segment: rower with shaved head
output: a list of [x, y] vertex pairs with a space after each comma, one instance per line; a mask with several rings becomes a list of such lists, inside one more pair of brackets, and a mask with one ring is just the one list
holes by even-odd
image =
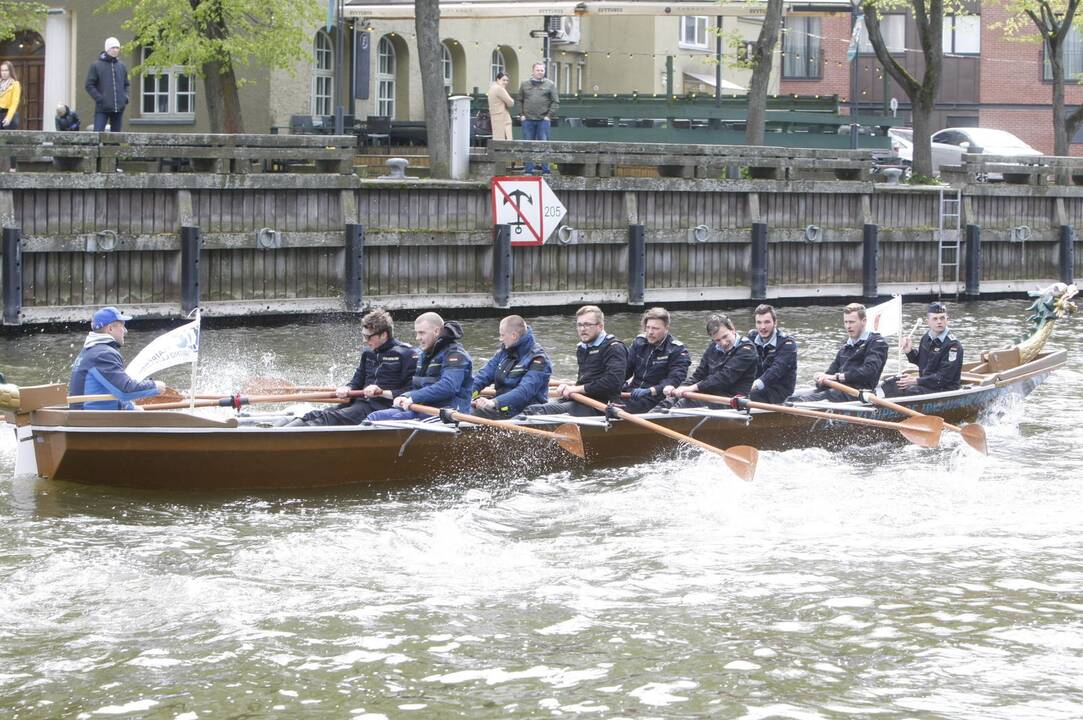
[[[533, 332], [520, 315], [510, 315], [501, 320], [499, 327], [500, 349], [473, 379], [473, 415], [491, 419], [506, 419], [518, 415], [527, 405], [546, 402], [552, 367], [548, 353], [536, 342]], [[492, 384], [497, 395], [491, 398], [482, 396], [480, 392]]]
[[463, 333], [461, 325], [454, 321], [445, 322], [436, 312], [427, 312], [419, 315], [414, 324], [416, 341], [420, 351], [415, 372], [409, 389], [393, 398], [393, 408], [375, 412], [368, 416], [369, 421], [415, 419], [423, 416], [410, 410], [414, 403], [442, 408], [449, 408], [465, 413], [470, 412], [470, 398], [472, 383], [472, 359], [460, 343]]

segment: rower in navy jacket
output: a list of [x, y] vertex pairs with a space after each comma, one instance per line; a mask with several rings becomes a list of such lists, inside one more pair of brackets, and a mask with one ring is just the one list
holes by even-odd
[[351, 380], [347, 385], [336, 388], [336, 395], [343, 399], [349, 398], [350, 392], [362, 391], [364, 396], [355, 398], [335, 408], [313, 411], [291, 421], [288, 426], [310, 425], [317, 426], [358, 425], [372, 413], [391, 408], [392, 401], [382, 396], [386, 389], [396, 396], [409, 389], [416, 369], [418, 353], [416, 349], [395, 338], [392, 316], [383, 309], [375, 309], [361, 318], [362, 338], [365, 345], [360, 361]]
[[686, 379], [690, 365], [690, 355], [685, 345], [670, 334], [670, 314], [664, 308], [656, 307], [647, 310], [642, 317], [641, 324], [644, 332], [636, 337], [628, 351], [627, 375], [631, 378], [625, 383], [623, 390], [630, 393], [631, 399], [624, 403], [626, 411], [634, 413], [647, 413], [665, 398], [663, 391], [666, 386], [678, 386]]
[[[752, 342], [738, 334], [732, 321], [722, 313], [709, 316], [705, 327], [713, 342], [706, 349], [688, 385], [665, 387], [665, 393], [676, 401], [670, 406], [680, 408], [703, 407], [704, 403], [683, 396], [689, 392], [694, 392], [731, 397], [737, 395], [748, 396], [758, 368], [758, 356]], [[720, 407], [711, 403], [710, 407]]]
[[420, 349], [416, 370], [411, 382], [411, 388], [393, 399], [393, 408], [375, 412], [368, 416], [369, 421], [414, 419], [427, 416], [410, 411], [410, 406], [414, 403], [441, 408], [447, 407], [462, 413], [469, 413], [472, 379], [472, 360], [459, 341], [463, 335], [461, 325], [454, 321], [445, 322], [437, 313], [427, 312], [419, 316], [414, 323], [416, 340]]
[[834, 360], [825, 373], [815, 373], [814, 380], [819, 387], [801, 391], [787, 398], [787, 402], [808, 402], [826, 400], [833, 402], [844, 402], [853, 399], [840, 391], [819, 386], [820, 379], [827, 378], [857, 389], [873, 390], [877, 385], [888, 355], [888, 343], [878, 334], [866, 329], [866, 309], [862, 304], [852, 303], [844, 308], [843, 323], [848, 335], [847, 341], [838, 352]]
[[[492, 419], [505, 419], [519, 415], [527, 405], [546, 402], [552, 367], [548, 354], [536, 341], [532, 331], [521, 316], [511, 315], [501, 320], [499, 327], [500, 349], [473, 379], [472, 415]], [[481, 397], [480, 392], [491, 385], [495, 386], [496, 396], [492, 398]]]
[[578, 416], [586, 416], [600, 414], [596, 410], [573, 400], [569, 394], [575, 392], [605, 403], [618, 402], [627, 371], [627, 348], [618, 338], [605, 332], [603, 312], [597, 306], [583, 306], [576, 312], [576, 329], [580, 342], [577, 347], [578, 375], [575, 385], [561, 384], [556, 389], [561, 400], [527, 406], [523, 412], [528, 415], [569, 413]]
[[911, 337], [904, 338], [900, 348], [906, 355], [908, 360], [918, 366], [918, 375], [904, 375], [897, 378], [886, 379], [881, 385], [885, 396], [915, 395], [959, 389], [963, 360], [963, 348], [960, 342], [949, 333], [947, 307], [939, 302], [933, 302], [927, 306], [927, 321], [928, 331], [922, 336], [918, 349], [913, 348]]
[[755, 328], [748, 335], [758, 353], [758, 368], [756, 378], [751, 386], [750, 399], [754, 401], [775, 404], [781, 403], [794, 392], [796, 381], [797, 355], [798, 345], [792, 338], [777, 329], [777, 316], [774, 308], [767, 304], [761, 304], [754, 310]]
[[128, 332], [124, 324], [132, 318], [124, 315], [115, 307], [109, 306], [96, 311], [92, 318], [92, 330], [86, 337], [83, 348], [73, 365], [69, 386], [69, 395], [88, 395], [109, 394], [116, 399], [72, 404], [70, 409], [81, 410], [129, 410], [139, 408], [130, 401], [138, 398], [158, 395], [166, 389], [164, 383], [151, 379], [135, 380], [126, 373], [123, 359], [119, 351]]

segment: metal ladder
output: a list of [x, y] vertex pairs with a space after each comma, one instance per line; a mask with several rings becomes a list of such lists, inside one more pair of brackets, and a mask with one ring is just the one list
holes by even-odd
[[945, 293], [945, 283], [951, 283], [951, 288], [948, 292], [958, 296], [959, 290], [961, 231], [961, 190], [941, 186], [939, 193], [939, 218], [937, 235], [938, 245], [938, 296]]

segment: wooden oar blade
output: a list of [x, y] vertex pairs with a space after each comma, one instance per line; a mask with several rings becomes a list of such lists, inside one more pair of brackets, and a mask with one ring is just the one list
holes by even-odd
[[910, 417], [898, 424], [898, 430], [908, 441], [921, 447], [933, 448], [938, 446], [941, 434], [944, 428], [944, 419], [938, 416], [922, 415], [923, 416]]
[[557, 441], [560, 447], [577, 457], [585, 459], [586, 456], [579, 426], [572, 423], [566, 423], [558, 426], [554, 432], [557, 437]]
[[973, 448], [983, 454], [988, 454], [986, 433], [983, 426], [976, 424], [970, 424], [961, 428], [960, 434], [965, 442]]
[[756, 448], [745, 445], [738, 445], [725, 450], [722, 456], [727, 466], [740, 478], [747, 481], [753, 480], [756, 472], [759, 452]]

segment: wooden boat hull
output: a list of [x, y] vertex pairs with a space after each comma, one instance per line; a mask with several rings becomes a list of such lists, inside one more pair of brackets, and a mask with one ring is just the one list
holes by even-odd
[[[574, 457], [547, 440], [521, 434], [468, 426], [456, 433], [445, 425], [429, 431], [408, 427], [279, 428], [235, 427], [235, 421], [224, 422], [180, 414], [41, 409], [31, 414], [32, 439], [39, 476], [91, 484], [173, 490], [309, 488], [361, 483], [407, 482], [459, 476], [534, 474], [561, 469], [632, 464], [679, 450], [676, 442], [630, 422], [614, 421], [606, 428], [598, 418], [580, 426], [587, 455], [585, 461]], [[758, 410], [748, 414], [726, 411], [709, 415], [647, 417], [675, 430], [720, 447], [749, 444], [762, 450], [780, 450], [811, 446], [843, 449], [856, 443], [903, 442], [897, 432]], [[1026, 396], [1066, 360], [1064, 351], [1045, 353], [1033, 361], [954, 392], [902, 400], [920, 412], [939, 415], [956, 424], [975, 420], [979, 413], [1009, 394]], [[834, 404], [831, 411], [885, 420], [902, 419], [892, 411], [854, 403]]]

